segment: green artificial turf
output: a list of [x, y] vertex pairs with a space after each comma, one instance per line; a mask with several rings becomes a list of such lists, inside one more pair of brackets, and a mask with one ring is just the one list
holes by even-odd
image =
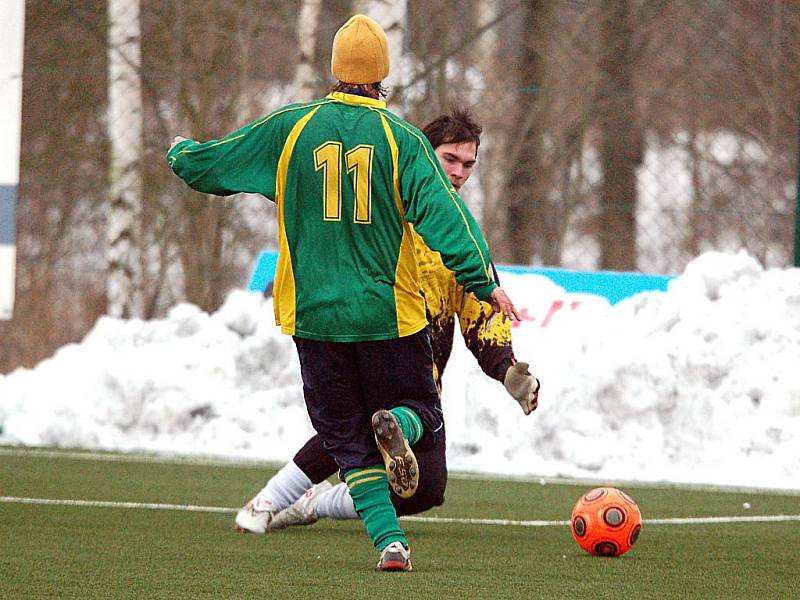
[[[21, 498], [88, 500], [220, 507], [220, 512], [26, 504], [16, 501], [0, 503], [0, 598], [283, 598], [476, 599], [493, 598], [602, 599], [653, 598], [664, 599], [800, 599], [800, 522], [693, 524], [650, 524], [647, 519], [800, 514], [799, 495], [742, 491], [719, 491], [640, 485], [620, 486], [636, 499], [646, 520], [635, 548], [621, 558], [593, 558], [576, 545], [566, 525], [540, 527], [500, 524], [404, 522], [413, 549], [414, 573], [380, 574], [373, 571], [377, 556], [359, 522], [322, 522], [261, 536], [236, 534], [232, 529], [234, 512], [261, 487], [275, 467], [158, 461], [109, 456], [112, 460], [97, 460], [66, 453], [0, 451], [0, 495]], [[568, 519], [574, 501], [592, 485], [452, 477], [445, 504], [423, 516], [524, 521]]]

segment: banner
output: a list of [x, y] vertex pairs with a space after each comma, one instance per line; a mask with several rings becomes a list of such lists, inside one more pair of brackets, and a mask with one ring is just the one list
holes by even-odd
[[0, 5], [0, 108], [0, 192], [0, 319], [10, 319], [13, 312], [15, 281], [16, 249], [16, 204], [19, 169], [24, 25], [24, 0], [4, 0]]
[[[634, 272], [588, 271], [575, 271], [556, 268], [496, 265], [501, 285], [509, 291], [514, 287], [522, 286], [518, 296], [511, 296], [521, 313], [522, 321], [516, 327], [527, 321], [536, 321], [538, 326], [546, 327], [557, 313], [566, 314], [580, 306], [600, 300], [609, 306], [641, 292], [654, 291], [666, 291], [669, 283], [675, 277], [670, 275], [657, 275]], [[252, 271], [247, 289], [271, 295], [278, 255], [275, 250], [264, 250], [260, 254]]]

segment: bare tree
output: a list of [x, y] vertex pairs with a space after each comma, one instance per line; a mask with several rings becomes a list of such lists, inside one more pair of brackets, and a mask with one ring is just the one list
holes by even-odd
[[408, 66], [405, 59], [406, 50], [407, 0], [352, 0], [352, 12], [364, 14], [372, 18], [382, 26], [386, 33], [389, 45], [390, 57], [390, 72], [385, 82], [390, 91], [389, 101], [391, 109], [403, 116], [407, 109], [404, 97], [402, 84], [408, 76]]
[[[105, 11], [57, 2], [31, 2], [26, 5], [24, 53], [22, 131], [17, 212], [17, 298], [25, 300], [17, 302], [12, 320], [0, 323], [0, 372], [6, 372], [20, 366], [32, 366], [63, 344], [80, 339], [105, 308], [105, 281], [104, 244], [95, 242], [103, 239], [107, 183], [105, 129], [102, 122], [107, 94], [105, 58]], [[103, 27], [101, 37], [86, 36], [84, 28]], [[81, 44], [74, 44], [75, 38], [84, 38]]]
[[[486, 196], [483, 225], [495, 258], [579, 268], [615, 268], [677, 273], [700, 251], [747, 249], [771, 267], [791, 265], [797, 162], [797, 99], [800, 95], [800, 3], [791, 0], [687, 2], [683, 0], [566, 0], [408, 1], [370, 0], [355, 8], [352, 0], [327, 0], [320, 5], [316, 36], [300, 34], [298, 16], [304, 1], [141, 0], [141, 89], [143, 155], [129, 162], [141, 175], [141, 254], [129, 273], [139, 272], [145, 318], [158, 317], [177, 302], [188, 301], [215, 311], [229, 289], [244, 285], [257, 252], [276, 241], [275, 205], [257, 196], [212, 198], [183, 189], [162, 158], [175, 133], [205, 140], [222, 135], [300, 96], [294, 95], [299, 55], [309, 56], [320, 89], [329, 79], [330, 39], [353, 9], [373, 15], [386, 27], [392, 44], [391, 106], [419, 125], [459, 103], [472, 107], [486, 127], [477, 171]], [[123, 0], [27, 0], [22, 138], [17, 220], [17, 299], [13, 320], [0, 323], [0, 371], [33, 364], [61, 345], [79, 340], [106, 309], [109, 258], [104, 241], [109, 230], [109, 173], [131, 171], [108, 163], [133, 113], [112, 117], [109, 41], [112, 5], [123, 6]], [[501, 228], [512, 194], [500, 185], [506, 178], [518, 203], [512, 229]], [[324, 41], [309, 51], [312, 36]], [[393, 57], [405, 48], [409, 61]]]
[[542, 171], [542, 152], [541, 107], [544, 103], [542, 89], [545, 68], [543, 46], [547, 39], [550, 3], [543, 0], [533, 0], [525, 4], [518, 67], [515, 73], [519, 87], [516, 97], [514, 116], [514, 127], [506, 149], [508, 176], [505, 187], [506, 227], [505, 245], [500, 246], [500, 256], [519, 264], [530, 264], [547, 218], [547, 188]]
[[126, 318], [141, 315], [140, 295], [137, 286], [139, 234], [138, 230], [142, 198], [142, 179], [140, 164], [143, 149], [142, 114], [140, 28], [140, 0], [108, 0], [108, 63], [109, 75], [108, 130], [111, 149], [109, 204], [107, 231], [107, 283], [108, 313], [113, 316]]
[[[225, 199], [202, 195], [179, 186], [162, 160], [167, 140], [177, 133], [200, 140], [208, 140], [233, 130], [258, 117], [273, 104], [294, 98], [293, 81], [296, 62], [297, 14], [290, 8], [278, 3], [271, 12], [244, 0], [222, 4], [203, 0], [191, 3], [153, 3], [148, 23], [154, 28], [149, 36], [147, 57], [152, 84], [150, 122], [160, 142], [151, 152], [154, 166], [149, 174], [155, 187], [148, 217], [152, 227], [152, 244], [160, 248], [160, 257], [172, 271], [170, 279], [180, 281], [180, 290], [172, 298], [189, 301], [208, 311], [216, 310], [231, 287], [242, 286], [250, 266], [242, 265], [243, 257], [256, 255], [266, 244], [270, 223], [274, 224], [274, 207], [264, 199], [240, 195]], [[164, 119], [165, 134], [155, 127], [159, 119]], [[163, 298], [152, 303], [164, 307]]]
[[601, 191], [601, 210], [599, 235], [601, 252], [600, 268], [614, 270], [635, 270], [637, 266], [636, 243], [636, 216], [637, 194], [636, 171], [642, 160], [643, 140], [635, 121], [636, 117], [634, 104], [633, 85], [632, 26], [630, 18], [629, 0], [607, 0], [602, 27], [603, 50], [600, 62], [601, 76], [606, 85], [597, 101], [599, 107], [600, 151], [603, 180]]
[[479, 29], [487, 28], [474, 44], [475, 59], [485, 86], [478, 109], [482, 118], [484, 128], [478, 164], [483, 201], [480, 213], [480, 223], [495, 260], [504, 259], [504, 246], [506, 214], [504, 202], [504, 190], [506, 175], [506, 153], [509, 125], [507, 118], [513, 102], [510, 94], [504, 93], [503, 71], [496, 68], [502, 60], [498, 28], [491, 26], [500, 16], [500, 7], [497, 2], [477, 2], [476, 7], [476, 22]]
[[296, 101], [301, 102], [311, 101], [315, 96], [316, 88], [316, 76], [313, 66], [319, 14], [322, 0], [302, 0], [297, 23], [297, 33], [300, 56], [296, 69], [294, 82]]
[[753, 174], [753, 186], [763, 189], [757, 194], [764, 200], [762, 209], [750, 214], [743, 225], [748, 228], [741, 237], [751, 240], [745, 245], [763, 264], [767, 264], [776, 247], [792, 244], [791, 231], [781, 225], [784, 215], [792, 210], [794, 199], [786, 184], [796, 176], [793, 166], [795, 156], [794, 145], [784, 132], [791, 129], [797, 115], [797, 96], [790, 95], [791, 81], [797, 81], [796, 72], [791, 70], [791, 54], [797, 59], [797, 45], [791, 45], [791, 23], [797, 24], [799, 11], [797, 3], [776, 0], [755, 4], [741, 0], [736, 1], [733, 19], [734, 52], [731, 61], [740, 77], [736, 87], [754, 98], [747, 115], [738, 124], [744, 138], [757, 141], [764, 152], [762, 163], [764, 172], [762, 176]]

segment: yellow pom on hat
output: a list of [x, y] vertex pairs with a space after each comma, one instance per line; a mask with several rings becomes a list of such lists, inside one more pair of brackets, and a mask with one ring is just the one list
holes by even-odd
[[365, 15], [357, 14], [350, 18], [338, 31], [334, 37], [331, 64], [332, 74], [339, 81], [355, 84], [366, 84], [380, 82], [388, 76], [390, 64], [389, 57], [388, 42], [385, 32], [378, 23]]

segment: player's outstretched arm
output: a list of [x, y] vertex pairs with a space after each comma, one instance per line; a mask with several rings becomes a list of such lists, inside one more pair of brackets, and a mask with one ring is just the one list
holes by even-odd
[[280, 116], [273, 119], [267, 118], [249, 124], [219, 139], [200, 142], [178, 135], [174, 137], [165, 158], [172, 171], [191, 188], [202, 193], [224, 196], [242, 192], [261, 194], [274, 201], [277, 164], [283, 143], [279, 126]]
[[517, 400], [526, 416], [534, 411], [538, 406], [538, 397], [540, 386], [538, 379], [531, 374], [529, 370], [529, 364], [526, 362], [517, 362], [507, 370], [503, 383], [509, 394]]
[[475, 357], [485, 373], [503, 383], [509, 393], [519, 404], [526, 415], [534, 411], [538, 405], [539, 382], [529, 371], [529, 364], [525, 362], [517, 362], [512, 349], [510, 321], [503, 316], [495, 312], [489, 304], [478, 300], [473, 294], [464, 293], [458, 312], [459, 322], [464, 342]]
[[456, 310], [464, 343], [476, 359], [484, 373], [502, 384], [509, 367], [514, 364], [515, 359], [512, 347], [511, 322], [504, 316], [494, 311], [490, 303], [479, 301], [474, 294], [465, 292], [459, 287], [460, 299], [456, 303]]

